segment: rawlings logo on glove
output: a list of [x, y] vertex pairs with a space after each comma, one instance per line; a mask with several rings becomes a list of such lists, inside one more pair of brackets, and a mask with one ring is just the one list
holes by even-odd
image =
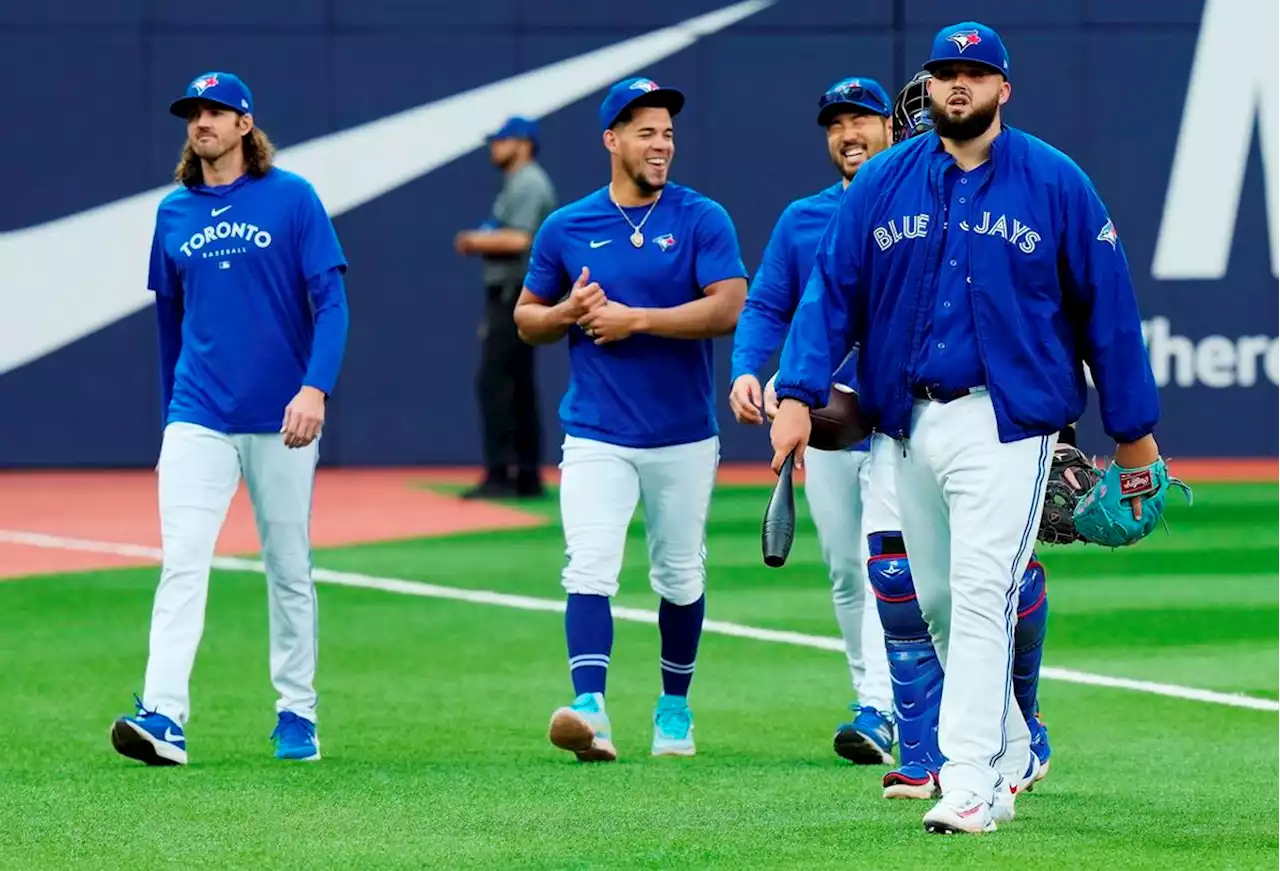
[[[1172, 486], [1182, 490], [1191, 505], [1192, 491], [1183, 481], [1169, 476], [1165, 461], [1161, 457], [1149, 466], [1127, 470], [1113, 462], [1083, 498], [1077, 502], [1072, 512], [1076, 532], [1081, 540], [1110, 547], [1119, 547], [1133, 544], [1148, 536], [1163, 517], [1167, 491]], [[1136, 518], [1131, 499], [1140, 500], [1140, 509]]]

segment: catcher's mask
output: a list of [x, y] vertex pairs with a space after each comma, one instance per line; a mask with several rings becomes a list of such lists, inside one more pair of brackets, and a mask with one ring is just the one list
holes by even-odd
[[921, 70], [900, 90], [895, 99], [892, 114], [894, 143], [898, 143], [929, 130], [934, 127], [930, 113], [930, 97], [927, 90], [927, 81], [933, 76], [927, 71]]

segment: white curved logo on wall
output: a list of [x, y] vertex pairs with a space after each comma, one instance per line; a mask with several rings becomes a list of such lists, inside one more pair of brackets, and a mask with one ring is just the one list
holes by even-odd
[[[774, 0], [746, 0], [656, 31], [282, 150], [277, 163], [310, 179], [331, 216], [340, 215], [436, 169], [483, 145], [485, 135], [515, 111], [532, 118], [543, 117], [773, 5]], [[174, 187], [166, 185], [40, 225], [0, 235], [0, 375], [50, 353], [152, 304], [154, 296], [146, 289], [147, 259], [157, 204]], [[351, 172], [352, 165], [367, 168], [359, 174]]]
[[1280, 5], [1274, 0], [1206, 0], [1152, 267], [1155, 279], [1221, 279], [1226, 273], [1255, 125], [1260, 126], [1271, 274], [1277, 276], [1280, 223], [1277, 213], [1280, 170], [1278, 166], [1280, 98], [1276, 34], [1280, 29]]

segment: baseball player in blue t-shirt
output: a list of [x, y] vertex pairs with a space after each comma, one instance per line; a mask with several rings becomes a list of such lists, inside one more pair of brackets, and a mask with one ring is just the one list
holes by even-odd
[[686, 103], [683, 93], [638, 76], [611, 86], [599, 109], [603, 143], [610, 155], [611, 183], [553, 212], [537, 232], [515, 318], [523, 340], [537, 345], [569, 338], [570, 380], [559, 410], [564, 437], [560, 498], [568, 561], [561, 576], [567, 599], [565, 630], [575, 701], [553, 712], [549, 741], [585, 761], [613, 761], [617, 756], [605, 703], [606, 675], [614, 640], [610, 600], [617, 590], [627, 530], [638, 501], [643, 501], [652, 588], [658, 594], [662, 691], [653, 716], [653, 755], [694, 755], [693, 720], [687, 699], [705, 612], [705, 527], [720, 454], [711, 338], [733, 332], [746, 292], [746, 273], [733, 223], [721, 205], [689, 188], [667, 181], [675, 150], [673, 119]]
[[212, 556], [229, 504], [243, 476], [251, 499], [262, 544], [268, 589], [271, 679], [277, 691], [277, 727], [272, 736], [277, 759], [319, 760], [316, 724], [317, 601], [311, 573], [309, 524], [320, 431], [345, 351], [348, 317], [343, 276], [348, 265], [327, 212], [307, 180], [272, 165], [272, 143], [254, 124], [252, 94], [238, 76], [213, 71], [196, 77], [169, 110], [186, 121], [187, 141], [175, 175], [179, 186], [158, 205], [147, 284], [156, 296], [164, 434], [157, 468], [163, 563], [153, 609], [144, 692], [135, 715], [118, 718], [110, 731], [117, 752], [151, 765], [187, 764], [188, 683], [202, 632]]
[[[832, 84], [818, 99], [817, 124], [825, 130], [828, 154], [842, 178], [823, 190], [791, 202], [778, 218], [753, 279], [735, 335], [729, 403], [739, 423], [762, 424], [765, 395], [757, 373], [766, 361], [781, 345], [812, 266], [819, 241], [848, 184], [865, 162], [892, 145], [891, 103], [888, 94], [876, 80], [864, 77], [847, 77]], [[836, 754], [858, 764], [892, 764], [894, 738], [892, 693], [881, 622], [868, 581], [862, 508], [868, 496], [864, 484], [869, 478], [868, 441], [845, 451], [808, 451], [809, 469], [803, 486], [829, 572], [836, 620], [843, 639], [856, 701], [851, 707], [856, 716], [836, 727], [833, 743]], [[855, 354], [834, 378], [856, 388]]]

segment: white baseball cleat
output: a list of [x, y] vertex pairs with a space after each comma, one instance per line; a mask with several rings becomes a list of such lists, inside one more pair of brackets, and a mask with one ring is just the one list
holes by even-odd
[[976, 834], [996, 831], [997, 824], [992, 812], [992, 805], [971, 791], [960, 789], [956, 789], [946, 793], [923, 817], [924, 828], [930, 833], [947, 834], [961, 833]]

